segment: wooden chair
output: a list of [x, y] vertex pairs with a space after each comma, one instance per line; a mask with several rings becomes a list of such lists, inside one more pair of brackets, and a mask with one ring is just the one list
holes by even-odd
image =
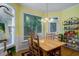
[[24, 52], [20, 55], [25, 56], [33, 56], [32, 47], [32, 37], [31, 34], [28, 40], [29, 49], [25, 52]]
[[[53, 50], [54, 51], [53, 54], [55, 56], [60, 56], [61, 54], [61, 48], [59, 47]], [[60, 41], [62, 39], [60, 39], [58, 34], [54, 34], [53, 37], [54, 40], [56, 40]]]
[[[51, 56], [52, 54], [53, 56], [60, 56], [61, 55], [61, 48], [58, 47], [58, 48], [55, 49], [47, 53], [50, 53], [49, 55]], [[51, 33], [51, 34], [46, 34], [46, 39], [60, 40], [59, 36], [57, 34], [54, 33], [55, 34]], [[51, 52], [51, 53], [50, 52]]]
[[57, 37], [59, 36], [54, 33], [47, 33], [46, 35], [46, 39], [54, 39], [52, 40], [56, 39], [60, 39]]
[[48, 33], [46, 35], [46, 39], [53, 39], [52, 34]]
[[29, 37], [28, 42], [29, 47], [28, 51], [27, 51], [23, 53], [22, 52], [22, 56], [27, 56], [25, 55], [29, 56], [33, 56], [33, 52], [34, 54], [33, 49], [33, 38], [35, 33], [33, 32], [32, 31]]
[[29, 49], [30, 53], [33, 55], [33, 49], [32, 51], [33, 41], [33, 34], [32, 32], [28, 41]]
[[61, 56], [61, 47], [59, 47], [53, 50], [53, 52], [54, 50], [53, 55], [57, 56]]
[[[37, 37], [34, 38], [34, 39], [36, 42], [33, 41], [33, 51], [35, 56], [40, 56], [39, 37], [38, 37], [38, 34]], [[37, 42], [37, 43], [36, 42]]]
[[[28, 40], [29, 50], [26, 52], [22, 53], [22, 56], [26, 56], [24, 55], [31, 56], [40, 56], [41, 55], [39, 45], [39, 38], [37, 34], [36, 36], [34, 32], [32, 32], [31, 31], [30, 36]], [[34, 41], [35, 39], [37, 42], [36, 44]]]
[[[30, 44], [29, 48], [32, 54], [32, 55], [36, 56], [40, 56], [41, 55], [40, 51], [39, 42], [39, 36], [34, 33], [31, 33], [31, 37]], [[36, 42], [34, 42], [35, 39]]]
[[53, 38], [54, 36], [54, 40], [59, 40], [59, 36], [56, 34], [54, 34]]
[[[57, 56], [61, 56], [61, 47], [59, 47], [53, 50], [53, 52], [54, 50], [53, 55]], [[60, 39], [58, 34], [55, 34], [54, 36], [54, 40], [62, 41], [60, 40], [62, 39]]]

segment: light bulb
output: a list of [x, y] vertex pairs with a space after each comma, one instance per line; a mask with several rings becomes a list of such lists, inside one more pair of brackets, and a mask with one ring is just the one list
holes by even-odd
[[46, 21], [48, 21], [48, 18], [45, 18]]
[[42, 22], [44, 22], [42, 18], [41, 21]]
[[46, 20], [45, 19], [41, 19], [41, 22], [46, 22]]
[[49, 22], [53, 22], [54, 19], [51, 18]]

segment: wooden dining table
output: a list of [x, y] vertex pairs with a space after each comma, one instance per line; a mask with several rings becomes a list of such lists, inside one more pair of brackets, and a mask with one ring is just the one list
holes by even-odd
[[[43, 56], [47, 56], [49, 51], [53, 50], [62, 46], [66, 44], [65, 43], [57, 40], [47, 39], [40, 39], [39, 41], [39, 45], [42, 50], [43, 54]], [[34, 42], [36, 42], [35, 40]]]

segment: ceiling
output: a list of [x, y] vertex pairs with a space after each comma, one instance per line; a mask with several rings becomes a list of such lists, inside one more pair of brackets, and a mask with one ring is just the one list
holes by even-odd
[[79, 4], [77, 3], [23, 3], [20, 5], [25, 6], [31, 8], [34, 10], [39, 10], [39, 11], [47, 13], [48, 12], [54, 12], [63, 11], [63, 10], [73, 6]]

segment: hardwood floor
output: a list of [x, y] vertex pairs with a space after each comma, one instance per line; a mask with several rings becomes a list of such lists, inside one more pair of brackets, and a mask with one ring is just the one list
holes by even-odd
[[[61, 55], [64, 56], [79, 56], [79, 52], [78, 51], [74, 51], [74, 50], [68, 48], [62, 47], [61, 50]], [[17, 56], [21, 56], [21, 53], [28, 51], [28, 49], [24, 49], [26, 50], [22, 50], [16, 53]]]
[[19, 51], [16, 53], [16, 56], [21, 56], [21, 54], [28, 51], [28, 49], [23, 50]]
[[61, 51], [62, 56], [79, 56], [79, 51], [77, 51], [64, 47], [63, 46], [61, 50], [62, 52]]

